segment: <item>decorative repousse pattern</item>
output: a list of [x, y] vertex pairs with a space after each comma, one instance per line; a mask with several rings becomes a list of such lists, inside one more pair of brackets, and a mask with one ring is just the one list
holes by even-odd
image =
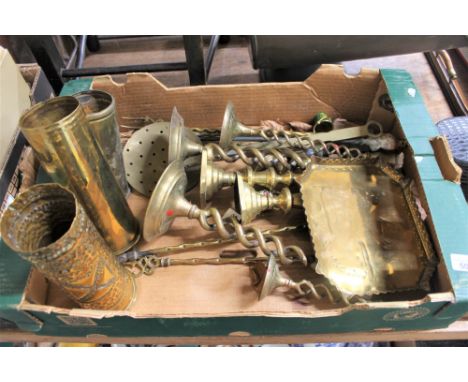
[[[68, 191], [56, 184], [43, 184], [34, 186], [18, 196], [5, 213], [1, 223], [2, 235], [9, 246], [30, 262], [49, 279], [62, 287], [67, 294], [84, 308], [123, 310], [133, 301], [135, 290], [133, 277], [130, 272], [120, 265], [85, 213], [81, 206]], [[53, 233], [60, 225], [64, 225], [67, 220], [72, 220], [71, 224], [61, 237], [54, 240]]]

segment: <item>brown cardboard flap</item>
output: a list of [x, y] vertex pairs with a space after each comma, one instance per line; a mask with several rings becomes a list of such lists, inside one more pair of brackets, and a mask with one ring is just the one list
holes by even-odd
[[310, 86], [302, 83], [262, 84], [228, 85], [211, 85], [200, 87], [167, 88], [151, 75], [147, 73], [129, 73], [125, 84], [115, 83], [110, 76], [95, 77], [91, 88], [110, 92], [115, 98], [119, 117], [142, 117], [146, 116], [156, 119], [170, 120], [172, 110], [175, 106], [184, 118], [186, 125], [192, 127], [220, 128], [226, 106], [229, 100], [234, 104], [238, 118], [245, 124], [256, 125], [262, 120], [270, 119], [288, 121], [295, 120], [308, 121], [318, 112], [324, 111], [333, 118], [339, 117], [339, 112], [328, 103], [323, 101]]
[[358, 75], [352, 76], [345, 73], [342, 66], [336, 65], [322, 65], [319, 70], [312, 74], [304, 83], [314, 89], [322, 101], [335, 107], [341, 117], [356, 123], [366, 123], [368, 117], [379, 86], [380, 78], [378, 69], [362, 69]]
[[455, 163], [450, 147], [447, 140], [445, 136], [436, 136], [430, 140], [435, 154], [436, 159], [444, 179], [451, 181], [459, 185], [461, 182], [462, 169]]

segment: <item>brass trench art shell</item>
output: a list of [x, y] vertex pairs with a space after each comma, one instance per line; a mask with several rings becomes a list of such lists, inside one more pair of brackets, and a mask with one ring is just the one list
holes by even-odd
[[38, 103], [22, 115], [19, 122], [20, 129], [34, 150], [42, 166], [54, 181], [72, 190], [101, 235], [115, 254], [123, 253], [133, 246], [139, 239], [139, 226], [128, 205], [125, 197], [91, 130], [88, 120], [82, 106], [76, 98], [67, 96], [53, 98], [45, 102]]
[[[124, 148], [123, 153], [125, 168], [125, 173], [129, 184], [138, 192], [146, 196], [150, 196], [160, 177], [170, 162], [168, 156], [170, 148], [168, 138], [169, 140], [170, 122], [155, 122], [141, 128], [132, 135], [127, 142]], [[188, 190], [196, 186], [198, 182], [200, 167], [200, 156], [188, 157], [183, 163], [187, 166], [188, 186]]]
[[101, 149], [110, 167], [125, 196], [129, 194], [130, 190], [125, 176], [119, 127], [117, 120], [115, 100], [112, 95], [106, 92], [97, 90], [87, 90], [73, 95], [80, 103], [84, 110], [90, 126], [90, 130]]
[[126, 309], [135, 297], [135, 284], [132, 274], [118, 263], [117, 259], [103, 240], [79, 203], [72, 193], [57, 184], [39, 184], [31, 187], [17, 196], [4, 213], [1, 223], [1, 234], [6, 244], [26, 260], [30, 262], [46, 277], [61, 287], [69, 297], [85, 309], [104, 309], [121, 310]]
[[323, 275], [345, 295], [364, 296], [415, 289], [429, 290], [429, 282], [437, 261], [428, 234], [419, 213], [408, 183], [394, 170], [387, 167], [380, 167], [377, 162], [334, 159], [311, 162], [300, 181], [303, 203], [317, 260], [316, 271]]

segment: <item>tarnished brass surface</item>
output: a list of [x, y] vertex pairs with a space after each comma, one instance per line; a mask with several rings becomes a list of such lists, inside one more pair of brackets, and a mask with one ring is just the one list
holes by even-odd
[[146, 241], [150, 241], [153, 238], [161, 235], [168, 231], [174, 219], [179, 216], [188, 216], [190, 212], [195, 206], [190, 203], [184, 196], [187, 184], [187, 178], [181, 159], [170, 163], [159, 179], [157, 184], [153, 191], [146, 210], [143, 231], [143, 236]]
[[183, 160], [188, 157], [200, 154], [202, 150], [203, 146], [201, 141], [196, 134], [184, 126], [184, 121], [181, 115], [178, 113], [176, 108], [174, 106], [169, 129], [169, 139], [168, 162], [169, 163], [179, 159]]
[[72, 95], [79, 101], [85, 112], [89, 123], [90, 130], [103, 153], [105, 158], [109, 164], [111, 169], [125, 196], [131, 192], [127, 182], [125, 174], [122, 153], [122, 146], [120, 138], [119, 126], [117, 120], [115, 101], [112, 95], [106, 92], [97, 90], [88, 90]]
[[[154, 122], [139, 129], [133, 133], [126, 143], [123, 152], [125, 172], [128, 182], [134, 190], [146, 196], [150, 196], [159, 178], [169, 163], [168, 155], [169, 149], [169, 136], [170, 126], [169, 122], [160, 122]], [[183, 162], [187, 166], [188, 186], [188, 191], [197, 185], [200, 177], [200, 156], [190, 156]]]
[[436, 259], [428, 234], [422, 221], [409, 187], [398, 173], [388, 167], [380, 167], [377, 162], [337, 160], [322, 160], [311, 163], [300, 180], [302, 197], [317, 261], [316, 271], [325, 276], [344, 294], [362, 296], [413, 289], [428, 289], [430, 277], [435, 267]]
[[219, 145], [224, 149], [231, 147], [234, 138], [241, 136], [260, 136], [266, 140], [275, 142], [293, 147], [306, 148], [314, 146], [316, 141], [331, 142], [369, 136], [374, 137], [382, 136], [383, 131], [383, 127], [378, 121], [368, 121], [365, 125], [359, 126], [355, 126], [323, 132], [304, 132], [284, 130], [274, 131], [271, 129], [257, 129], [249, 127], [243, 124], [237, 119], [233, 105], [230, 101], [226, 108], [220, 135], [220, 141]]
[[[206, 203], [210, 201], [215, 193], [224, 187], [234, 185], [236, 178], [236, 172], [232, 171], [224, 170], [215, 166], [208, 158], [208, 151], [204, 148], [202, 155], [200, 177], [200, 206], [205, 207]], [[262, 171], [255, 171], [249, 166], [237, 173], [248, 184], [252, 186], [258, 186], [270, 189], [275, 188], [278, 184], [290, 185], [295, 177], [291, 170], [279, 175], [274, 168], [270, 167]]]
[[219, 161], [234, 162], [239, 159], [249, 166], [251, 166], [256, 169], [262, 169], [274, 167], [279, 173], [281, 173], [294, 167], [305, 169], [309, 160], [309, 156], [323, 156], [354, 157], [363, 156], [360, 150], [331, 142], [325, 142], [317, 139], [311, 140], [307, 138], [299, 140], [301, 147], [292, 149], [288, 143], [281, 145], [275, 141], [264, 143], [254, 143], [241, 145], [237, 142], [232, 143], [230, 147], [226, 149], [215, 143], [209, 143], [203, 146], [197, 136], [193, 134], [190, 130], [184, 127], [183, 119], [174, 107], [171, 119], [171, 125], [169, 143], [169, 163], [178, 159], [183, 159], [193, 155], [197, 155], [201, 153], [204, 148], [208, 151], [208, 161]]
[[302, 203], [300, 197], [294, 197], [288, 187], [283, 187], [281, 191], [275, 194], [269, 191], [261, 192], [255, 190], [249, 185], [245, 183], [242, 177], [238, 175], [236, 179], [235, 192], [235, 198], [234, 196], [236, 210], [241, 216], [242, 223], [247, 224], [254, 220], [257, 215], [267, 210], [280, 210], [284, 213], [289, 212], [293, 206], [296, 207], [300, 207]]
[[300, 282], [296, 282], [293, 280], [285, 277], [281, 274], [276, 260], [274, 256], [270, 256], [265, 270], [258, 272], [263, 274], [259, 289], [260, 289], [259, 300], [263, 299], [269, 295], [272, 294], [275, 289], [283, 287], [295, 291], [300, 296], [312, 297], [318, 299], [322, 298], [321, 292], [331, 301], [339, 301], [341, 298], [335, 298], [332, 293], [330, 287], [322, 283], [318, 284], [315, 284], [307, 280], [301, 280]]
[[[180, 159], [171, 163], [164, 172], [152, 194], [145, 217], [144, 228], [144, 236], [146, 240], [167, 232], [176, 216], [182, 216], [192, 219], [198, 219], [201, 227], [208, 231], [216, 231], [221, 238], [226, 239], [236, 238], [246, 249], [259, 248], [264, 256], [276, 257], [281, 264], [286, 265], [299, 262], [305, 266], [308, 265], [307, 258], [303, 250], [297, 245], [284, 246], [280, 238], [270, 233], [263, 232], [256, 227], [244, 226], [238, 221], [238, 217], [234, 214], [222, 216], [217, 208], [201, 209], [193, 204], [184, 197], [184, 187], [187, 181], [184, 171], [183, 163]], [[313, 283], [306, 281], [297, 284], [301, 286], [295, 290], [302, 297], [312, 296], [318, 299], [331, 296], [326, 287], [326, 296], [318, 294]]]
[[122, 253], [135, 244], [139, 237], [138, 223], [131, 212], [121, 189], [92, 134], [84, 112], [77, 99], [73, 97], [57, 97], [45, 102], [37, 104], [22, 116], [19, 123], [21, 130], [35, 151], [41, 164], [55, 182], [63, 185], [72, 190], [105, 241], [110, 247], [114, 253]]
[[105, 309], [122, 310], [128, 307], [135, 295], [135, 285], [132, 274], [119, 264], [72, 193], [57, 184], [39, 184], [31, 187], [23, 193], [19, 194], [3, 215], [1, 223], [1, 235], [6, 244], [34, 266], [49, 279], [59, 285], [75, 301], [83, 308], [92, 309]]
[[219, 145], [224, 149], [228, 148], [232, 145], [234, 137], [243, 136], [258, 136], [260, 131], [247, 126], [242, 123], [238, 120], [236, 116], [234, 107], [232, 103], [228, 102], [224, 115], [220, 134], [220, 138]]
[[203, 148], [201, 158], [200, 181], [199, 185], [200, 199], [200, 206], [205, 207], [207, 202], [211, 200], [214, 194], [219, 190], [226, 186], [230, 186], [235, 183], [236, 173], [223, 170], [213, 165], [211, 161], [208, 158], [208, 151]]
[[126, 178], [133, 189], [146, 196], [150, 195], [161, 174], [167, 166], [168, 162], [168, 146], [169, 122], [154, 122], [135, 131], [125, 144], [123, 151], [123, 156]]

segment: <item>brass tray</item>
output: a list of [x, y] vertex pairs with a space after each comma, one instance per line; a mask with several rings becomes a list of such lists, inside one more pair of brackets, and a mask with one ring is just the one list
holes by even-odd
[[365, 296], [414, 289], [429, 290], [429, 281], [437, 262], [428, 233], [420, 216], [408, 182], [392, 168], [380, 166], [377, 161], [364, 160], [322, 159], [311, 163], [299, 181], [308, 224], [317, 260], [316, 271], [323, 275], [345, 295]]

